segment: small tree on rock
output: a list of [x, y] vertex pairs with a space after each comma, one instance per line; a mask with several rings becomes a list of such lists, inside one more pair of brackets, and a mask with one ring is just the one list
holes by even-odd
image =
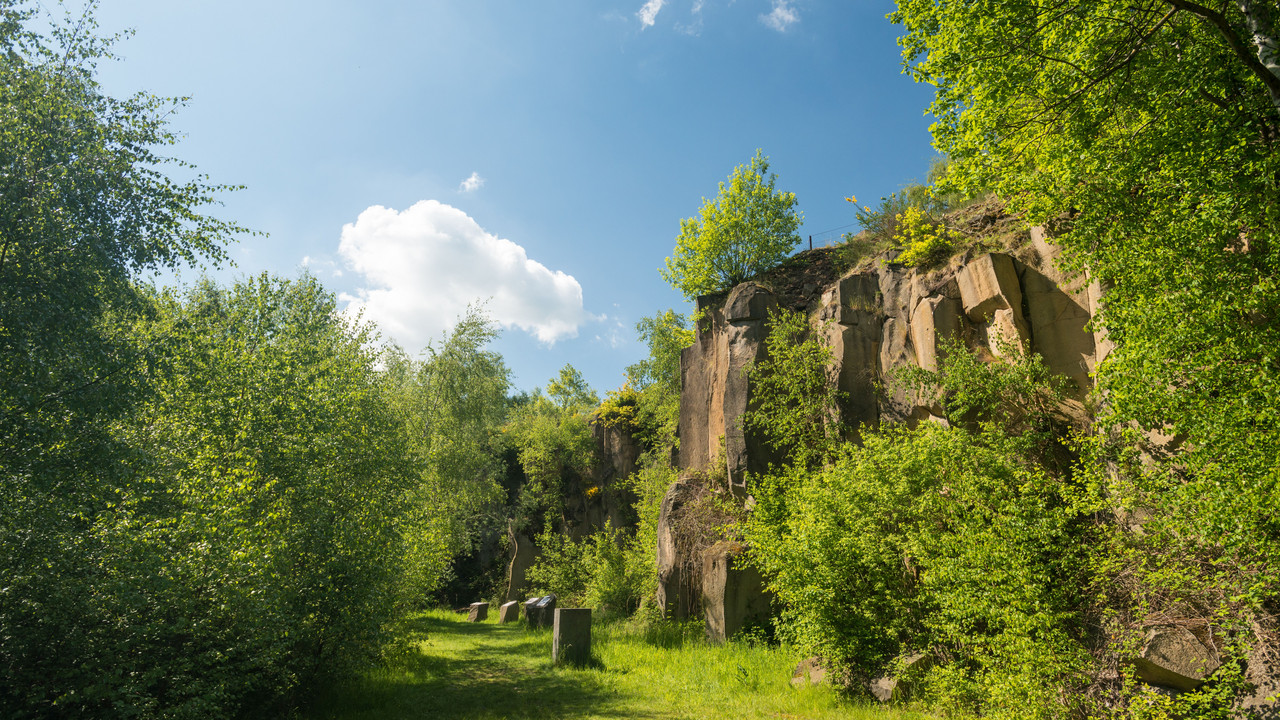
[[722, 181], [717, 199], [704, 201], [699, 217], [683, 219], [673, 256], [668, 258], [661, 276], [691, 300], [700, 295], [723, 291], [771, 267], [784, 259], [800, 240], [797, 230], [804, 217], [796, 208], [795, 193], [777, 191], [775, 187], [776, 175], [770, 174], [768, 158], [758, 151], [748, 164], [738, 165], [728, 179], [728, 185]]

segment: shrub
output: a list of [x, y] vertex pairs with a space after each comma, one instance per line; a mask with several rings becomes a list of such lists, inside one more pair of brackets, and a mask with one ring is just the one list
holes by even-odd
[[[759, 505], [745, 527], [754, 558], [783, 604], [780, 633], [810, 653], [821, 655], [856, 684], [893, 671], [898, 658], [921, 651], [936, 661], [921, 682], [924, 694], [941, 709], [1008, 718], [1069, 717], [1080, 704], [1081, 677], [1092, 661], [1084, 628], [1092, 606], [1085, 590], [1092, 576], [1090, 550], [1101, 536], [1092, 516], [1103, 504], [1093, 475], [1073, 475], [1069, 464], [1040, 462], [1047, 432], [1037, 418], [1056, 396], [1053, 386], [1043, 386], [1043, 365], [1028, 357], [1005, 364], [984, 364], [955, 347], [938, 373], [916, 378], [930, 384], [954, 421], [951, 426], [925, 422], [915, 429], [895, 425], [866, 436], [862, 446], [845, 445], [834, 459], [817, 470], [797, 464], [754, 483]], [[1030, 399], [1020, 400], [1007, 386], [1028, 391]], [[1013, 407], [1010, 416], [986, 409]], [[963, 383], [966, 392], [947, 391]]]
[[909, 207], [897, 217], [897, 228], [893, 238], [904, 249], [896, 261], [908, 267], [925, 267], [935, 264], [949, 255], [954, 247], [954, 242], [960, 237], [955, 232], [947, 228], [940, 222], [932, 220], [925, 212], [916, 207]]

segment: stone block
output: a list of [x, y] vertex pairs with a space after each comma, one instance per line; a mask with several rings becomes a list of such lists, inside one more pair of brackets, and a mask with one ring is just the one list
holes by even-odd
[[768, 622], [771, 612], [771, 596], [766, 592], [762, 578], [755, 568], [746, 564], [742, 556], [745, 548], [738, 543], [725, 541], [704, 550], [702, 561], [702, 598], [708, 639], [713, 642], [724, 642], [748, 625]]
[[545, 596], [528, 600], [524, 605], [526, 621], [530, 628], [543, 628], [552, 626], [557, 599], [553, 593]]
[[822, 667], [820, 659], [816, 657], [810, 657], [800, 662], [796, 667], [790, 682], [792, 686], [798, 688], [821, 684], [827, 680], [828, 674], [826, 669]]
[[519, 617], [519, 608], [520, 602], [513, 600], [501, 605], [499, 609], [498, 623], [503, 624], [517, 621]]
[[1194, 690], [1222, 664], [1215, 649], [1207, 646], [1189, 629], [1179, 626], [1160, 626], [1148, 629], [1140, 655], [1133, 659], [1137, 677], [1145, 683], [1186, 691]]
[[956, 277], [964, 309], [970, 320], [979, 323], [999, 309], [1021, 309], [1022, 297], [1017, 270], [1012, 257], [1001, 253], [992, 253], [976, 258], [958, 271]]
[[554, 619], [552, 649], [552, 662], [558, 664], [585, 665], [591, 661], [591, 610], [587, 608], [559, 608], [554, 611]]
[[480, 622], [486, 620], [488, 611], [489, 603], [485, 602], [476, 602], [469, 605], [468, 622]]

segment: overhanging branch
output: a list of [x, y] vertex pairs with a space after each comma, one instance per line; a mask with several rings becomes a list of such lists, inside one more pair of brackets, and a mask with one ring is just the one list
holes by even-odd
[[1197, 16], [1214, 26], [1223, 37], [1227, 45], [1246, 67], [1262, 81], [1270, 93], [1273, 105], [1280, 112], [1280, 76], [1268, 69], [1250, 49], [1236, 32], [1224, 14], [1189, 0], [1164, 0], [1171, 6]]

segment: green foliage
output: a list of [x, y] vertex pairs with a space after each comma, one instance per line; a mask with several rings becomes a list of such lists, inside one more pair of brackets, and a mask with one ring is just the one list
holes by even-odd
[[[1070, 465], [1043, 465], [1033, 451], [1049, 441], [1036, 418], [1054, 405], [1055, 391], [1043, 385], [1043, 366], [1030, 358], [1007, 364], [983, 364], [959, 348], [951, 348], [940, 373], [919, 375], [945, 403], [952, 427], [927, 422], [914, 429], [896, 425], [865, 436], [862, 446], [844, 445], [834, 459], [816, 471], [796, 463], [773, 477], [760, 479], [754, 490], [759, 503], [744, 530], [754, 556], [784, 606], [781, 632], [808, 653], [822, 655], [859, 682], [891, 672], [898, 659], [921, 651], [933, 656], [935, 664], [922, 680], [923, 693], [938, 709], [1006, 718], [1069, 717], [1078, 707], [1078, 679], [1091, 663], [1083, 627], [1089, 605], [1085, 599], [1091, 568], [1087, 551], [1099, 533], [1091, 518], [1102, 504], [1095, 478], [1072, 474]], [[1023, 408], [1008, 415], [1002, 410], [1012, 402]]]
[[768, 158], [758, 151], [750, 163], [737, 166], [714, 201], [705, 199], [699, 217], [682, 220], [676, 246], [661, 275], [690, 301], [699, 296], [723, 291], [775, 265], [787, 256], [801, 239], [796, 231], [802, 221], [802, 214], [795, 209], [796, 201], [794, 193], [776, 191], [775, 186], [776, 176], [769, 173]]
[[480, 307], [471, 306], [442, 341], [429, 343], [423, 360], [414, 362], [395, 349], [386, 353], [383, 360], [385, 381], [391, 386], [390, 403], [404, 425], [404, 431], [421, 471], [421, 480], [411, 493], [404, 525], [407, 548], [406, 593], [424, 601], [447, 573], [450, 560], [473, 549], [483, 531], [492, 531], [502, 493], [498, 481], [506, 469], [501, 459], [501, 428], [507, 416], [509, 373], [500, 355], [484, 348], [497, 336], [497, 329]]
[[577, 412], [583, 412], [593, 410], [600, 402], [598, 396], [589, 386], [580, 372], [569, 363], [559, 371], [558, 377], [549, 381], [546, 390], [548, 396], [556, 407], [564, 411]]
[[649, 347], [649, 356], [626, 368], [625, 373], [629, 385], [639, 391], [636, 414], [637, 420], [638, 438], [645, 447], [653, 449], [677, 444], [676, 433], [678, 422], [681, 386], [680, 360], [682, 351], [694, 342], [694, 333], [685, 317], [671, 309], [640, 320], [636, 327], [640, 340]]
[[640, 401], [640, 393], [628, 384], [621, 388], [608, 392], [605, 399], [597, 409], [594, 414], [596, 422], [606, 427], [613, 427], [624, 428], [629, 432], [633, 432], [638, 429], [637, 420], [637, 407]]
[[557, 520], [562, 526], [567, 521], [565, 503], [566, 493], [575, 488], [582, 490], [582, 481], [589, 473], [595, 458], [595, 445], [589, 423], [590, 415], [599, 403], [598, 397], [586, 384], [580, 373], [568, 364], [548, 386], [554, 393], [553, 397], [536, 392], [510, 409], [510, 418], [502, 431], [508, 446], [514, 449], [527, 481], [522, 488], [514, 512], [518, 530], [528, 526], [541, 527], [544, 519]]
[[939, 222], [934, 221], [918, 208], [908, 207], [897, 219], [897, 228], [893, 239], [904, 249], [896, 261], [908, 267], [926, 267], [935, 264], [951, 254], [957, 234]]
[[652, 565], [629, 562], [631, 540], [624, 531], [608, 526], [578, 542], [548, 527], [536, 540], [542, 553], [526, 574], [534, 594], [556, 593], [562, 607], [586, 607], [628, 614], [638, 607], [648, 588], [653, 570]]
[[[1107, 288], [1096, 322], [1116, 345], [1097, 372], [1111, 426], [1137, 425], [1178, 439], [1178, 444], [1150, 467], [1131, 467], [1116, 489], [1122, 505], [1149, 510], [1155, 520], [1117, 578], [1145, 578], [1130, 596], [1152, 600], [1137, 613], [1171, 609], [1182, 588], [1198, 585], [1195, 614], [1244, 620], [1251, 614], [1272, 615], [1280, 582], [1280, 337], [1280, 152], [1280, 78], [1259, 59], [1258, 49], [1275, 40], [1274, 12], [1268, 4], [1068, 2], [1053, 12], [1028, 1], [995, 4], [902, 0], [892, 18], [905, 27], [904, 56], [911, 75], [936, 86], [934, 143], [954, 160], [945, 184], [959, 189], [986, 183], [1031, 222], [1047, 225], [1075, 268], [1086, 269]], [[1159, 547], [1156, 538], [1176, 539], [1172, 547]]]
[[758, 404], [749, 410], [744, 420], [745, 426], [765, 434], [774, 446], [782, 451], [790, 464], [802, 467], [819, 465], [834, 454], [842, 438], [838, 404], [842, 396], [834, 379], [834, 358], [820, 335], [813, 331], [804, 313], [778, 308], [769, 315], [769, 332], [765, 340], [765, 359], [751, 367], [749, 372]]

